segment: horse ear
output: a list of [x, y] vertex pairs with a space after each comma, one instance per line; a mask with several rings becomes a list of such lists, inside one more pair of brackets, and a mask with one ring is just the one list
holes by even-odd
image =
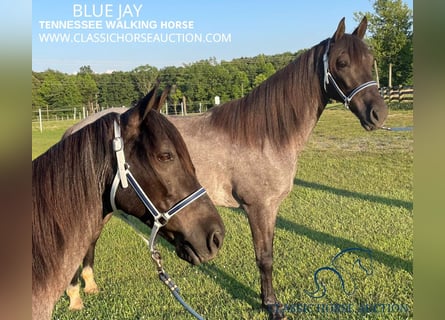
[[157, 99], [156, 98], [156, 94], [159, 88], [160, 81], [158, 80], [157, 80], [154, 87], [153, 88], [147, 95], [144, 99], [148, 98], [148, 102], [145, 105], [145, 109], [142, 117], [141, 120], [145, 119], [145, 118], [151, 109], [153, 109], [153, 107], [157, 108], [156, 103]]
[[339, 23], [337, 29], [332, 38], [335, 42], [336, 41], [342, 37], [344, 37], [343, 36], [345, 32], [345, 17], [343, 17]]
[[171, 86], [169, 85], [163, 90], [162, 94], [158, 99], [157, 97], [157, 101], [155, 104], [154, 109], [159, 113], [166, 100], [167, 99], [171, 89]]
[[134, 129], [139, 127], [142, 121], [143, 121], [155, 104], [156, 100], [156, 93], [159, 87], [159, 81], [157, 81], [152, 89], [148, 92], [146, 96], [139, 101], [135, 106], [131, 108], [125, 113], [124, 120], [128, 127]]
[[365, 15], [357, 28], [356, 28], [352, 34], [353, 35], [355, 35], [361, 39], [363, 39], [366, 32], [367, 26], [367, 19]]

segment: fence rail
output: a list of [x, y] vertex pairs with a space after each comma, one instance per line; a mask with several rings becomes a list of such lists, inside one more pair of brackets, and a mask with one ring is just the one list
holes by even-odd
[[[32, 111], [32, 123], [39, 123], [40, 131], [43, 131], [43, 123], [47, 121], [72, 120], [78, 120], [86, 118], [89, 114], [87, 109], [84, 107], [76, 107], [60, 109], [51, 109], [47, 107]], [[413, 86], [400, 86], [391, 88], [383, 87], [379, 89], [380, 93], [386, 102], [409, 103], [413, 102], [414, 91]], [[206, 110], [214, 105], [219, 104], [215, 96], [215, 103], [211, 102], [197, 102], [189, 104], [184, 108], [183, 104], [173, 105], [167, 105], [162, 108], [161, 112], [165, 114], [182, 115], [205, 112]], [[100, 111], [108, 108], [100, 108]]]
[[[71, 120], [80, 120], [85, 118], [89, 116], [89, 112], [85, 107], [81, 108], [77, 107], [57, 109], [53, 109], [46, 107], [35, 110], [32, 110], [32, 123], [38, 125], [41, 132], [43, 131], [44, 123], [52, 121]], [[166, 105], [161, 108], [160, 112], [164, 114], [175, 115], [187, 115], [201, 113], [206, 111], [210, 107], [214, 105], [210, 103], [206, 103], [198, 102], [196, 103], [190, 104], [185, 107], [182, 103], [177, 105]], [[104, 110], [109, 108], [100, 108], [98, 111]]]
[[414, 91], [413, 86], [398, 86], [400, 87], [386, 88], [387, 87], [380, 88], [380, 92], [383, 97], [385, 101], [392, 102], [397, 102], [402, 103], [413, 102]]

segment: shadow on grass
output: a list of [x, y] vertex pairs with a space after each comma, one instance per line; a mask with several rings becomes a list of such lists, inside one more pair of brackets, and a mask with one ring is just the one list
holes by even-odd
[[[373, 255], [373, 260], [381, 263], [391, 268], [401, 269], [413, 274], [413, 262], [397, 257], [391, 255], [381, 251], [366, 247], [359, 243], [343, 238], [334, 236], [323, 232], [317, 231], [284, 218], [278, 216], [276, 224], [276, 227], [288, 231], [304, 236], [312, 240], [342, 249], [349, 248], [359, 248], [371, 250]], [[356, 254], [359, 256], [367, 257], [365, 253], [357, 252]]]
[[[412, 261], [408, 261], [391, 255], [381, 251], [366, 247], [361, 244], [344, 238], [338, 237], [322, 232], [314, 230], [278, 216], [276, 224], [277, 228], [295, 233], [306, 237], [319, 243], [323, 243], [343, 249], [348, 248], [358, 248], [367, 249], [372, 252], [372, 259], [391, 268], [400, 269], [413, 274], [413, 265]], [[212, 263], [208, 263], [199, 266], [200, 271], [212, 277], [217, 284], [223, 288], [235, 299], [240, 299], [252, 306], [253, 310], [262, 311], [259, 293], [244, 284], [239, 280], [216, 265]], [[369, 255], [364, 251], [356, 251], [355, 254], [369, 259]], [[275, 256], [274, 261], [279, 262], [281, 257]], [[242, 210], [235, 210], [238, 213], [243, 215]]]
[[299, 179], [294, 179], [294, 183], [295, 185], [317, 190], [319, 190], [332, 193], [336, 195], [367, 201], [380, 203], [385, 205], [398, 207], [402, 207], [408, 210], [413, 210], [413, 202], [405, 201], [397, 199], [393, 199], [380, 196], [364, 194], [347, 190], [332, 187], [324, 185], [318, 183], [310, 182]]
[[[371, 250], [373, 255], [373, 260], [391, 268], [400, 269], [413, 274], [413, 262], [389, 254], [375, 249], [366, 247], [359, 243], [323, 232], [317, 231], [279, 216], [277, 216], [276, 227], [286, 231], [293, 232], [298, 235], [304, 236], [312, 240], [342, 249], [349, 248], [361, 248]], [[210, 276], [235, 299], [240, 299], [251, 305], [254, 310], [261, 310], [260, 293], [247, 286], [231, 275], [213, 263], [209, 263], [199, 266], [200, 271]], [[414, 206], [412, 202], [389, 198], [373, 195], [369, 195], [328, 186], [312, 182], [308, 182], [300, 179], [295, 179], [294, 184], [300, 186], [332, 193], [337, 195], [369, 201], [391, 206], [402, 207], [408, 210], [412, 210]], [[160, 239], [160, 244], [170, 250], [173, 250], [166, 242]], [[231, 208], [239, 214], [244, 214], [243, 210]], [[366, 254], [359, 251], [356, 254], [367, 258]], [[279, 261], [280, 257], [276, 256], [274, 261]]]
[[[362, 245], [344, 238], [338, 237], [322, 232], [314, 230], [278, 216], [277, 220], [276, 227], [305, 236], [315, 241], [342, 248], [358, 247], [371, 250], [373, 253], [374, 260], [393, 268], [402, 269], [412, 274], [413, 272], [413, 265], [412, 261], [408, 261], [374, 249], [365, 247]], [[373, 195], [369, 195], [324, 185], [318, 183], [310, 182], [299, 179], [294, 179], [294, 184], [300, 186], [332, 193], [336, 195], [353, 198], [366, 201], [374, 202], [390, 206], [401, 207], [411, 211], [414, 207], [412, 202], [389, 198]]]
[[[413, 262], [408, 260], [403, 259], [375, 249], [366, 247], [359, 243], [323, 232], [317, 231], [279, 216], [277, 216], [276, 227], [286, 231], [293, 232], [298, 235], [304, 236], [312, 240], [342, 249], [349, 248], [358, 248], [367, 249], [372, 252], [373, 260], [391, 268], [403, 270], [413, 275]], [[255, 309], [261, 309], [259, 294], [242, 283], [237, 279], [214, 264], [206, 264], [200, 266], [200, 270], [214, 279], [222, 287], [235, 299], [241, 299], [245, 301]], [[294, 184], [296, 185], [332, 193], [338, 195], [368, 201], [374, 202], [390, 206], [402, 207], [408, 210], [412, 210], [414, 206], [412, 202], [372, 195], [363, 194], [307, 181], [295, 179]], [[356, 251], [357, 256], [368, 257], [365, 251]], [[231, 209], [239, 214], [245, 214], [242, 209]], [[279, 256], [275, 256], [275, 261], [279, 261]]]
[[213, 263], [206, 263], [199, 266], [200, 271], [209, 276], [217, 283], [223, 288], [235, 299], [243, 300], [248, 304], [255, 310], [262, 310], [261, 306], [260, 293], [255, 291], [251, 288], [240, 282], [240, 280], [236, 278], [229, 274]]

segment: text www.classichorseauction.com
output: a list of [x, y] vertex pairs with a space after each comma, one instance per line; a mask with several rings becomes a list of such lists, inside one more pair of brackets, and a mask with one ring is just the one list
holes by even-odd
[[[373, 276], [373, 266], [372, 268], [373, 259], [371, 250], [362, 248], [347, 248], [342, 250], [333, 257], [330, 264], [316, 269], [313, 277], [315, 290], [304, 290], [305, 294], [312, 299], [317, 299], [325, 297], [328, 293], [325, 285], [321, 279], [322, 274], [333, 276], [337, 279], [340, 285], [340, 289], [345, 295], [352, 296], [360, 285], [358, 280], [352, 276], [352, 271], [357, 265], [365, 277]], [[313, 302], [309, 303], [300, 302], [296, 303], [284, 304], [281, 311], [284, 315], [285, 312], [299, 314], [370, 314], [377, 313], [381, 314], [396, 313], [402, 313], [409, 314], [411, 311], [409, 305], [405, 304], [376, 302], [370, 303], [358, 302], [360, 303], [319, 303]], [[349, 262], [352, 256], [352, 263], [349, 264], [341, 263], [343, 257], [349, 257]], [[331, 290], [339, 290], [336, 288], [331, 288]]]
[[183, 43], [231, 43], [232, 37], [231, 33], [211, 32], [202, 33], [195, 30], [195, 20], [183, 20], [179, 21], [167, 20], [157, 21], [159, 20], [142, 19], [143, 4], [121, 4], [117, 5], [109, 4], [88, 5], [84, 4], [72, 4], [72, 20], [41, 20], [37, 22], [41, 31], [38, 35], [40, 42], [49, 43], [121, 43], [168, 43], [172, 44]]

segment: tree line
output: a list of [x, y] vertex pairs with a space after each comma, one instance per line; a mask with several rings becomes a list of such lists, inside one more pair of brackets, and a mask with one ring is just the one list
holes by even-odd
[[[219, 96], [222, 102], [242, 97], [274, 73], [288, 64], [305, 50], [294, 53], [287, 52], [275, 55], [260, 55], [250, 58], [241, 58], [228, 61], [217, 62], [215, 58], [206, 59], [191, 64], [178, 67], [171, 66], [160, 69], [149, 65], [140, 66], [130, 71], [118, 71], [100, 74], [95, 73], [90, 66], [82, 66], [74, 76], [54, 70], [47, 70], [43, 72], [32, 72], [32, 107], [34, 111], [40, 108], [61, 109], [76, 107], [86, 107], [90, 113], [109, 107], [131, 106], [146, 94], [159, 78], [162, 87], [169, 85], [175, 85], [171, 98], [172, 105], [178, 105], [186, 96], [187, 110], [197, 112], [200, 102], [203, 107], [210, 108], [214, 103], [214, 97]], [[394, 83], [406, 85], [411, 83], [404, 78]]]
[[100, 74], [95, 73], [90, 66], [82, 66], [74, 76], [54, 70], [47, 70], [43, 72], [32, 72], [32, 104], [33, 110], [47, 106], [52, 109], [61, 109], [69, 107], [85, 107], [91, 112], [101, 108], [131, 106], [148, 92], [158, 78], [161, 83], [161, 87], [169, 84], [175, 86], [171, 99], [173, 104], [179, 104], [185, 96], [187, 100], [187, 104], [195, 108], [200, 103], [208, 106], [213, 104], [215, 96], [219, 96], [222, 102], [242, 97], [260, 83], [292, 61], [304, 50], [294, 53], [288, 52], [281, 54], [267, 56], [262, 54], [252, 58], [241, 58], [228, 61], [217, 62], [215, 57], [178, 67], [171, 66], [160, 69], [149, 65], [140, 66], [130, 71], [118, 71]]
[[[176, 105], [186, 96], [187, 110], [196, 111], [199, 102], [206, 107], [213, 105], [215, 96], [219, 96], [222, 102], [242, 97], [271, 75], [292, 61], [306, 49], [293, 53], [289, 52], [273, 55], [259, 55], [218, 62], [215, 57], [182, 66], [169, 66], [161, 69], [148, 65], [140, 66], [130, 71], [117, 71], [110, 73], [96, 74], [90, 66], [82, 66], [74, 76], [54, 70], [47, 70], [43, 72], [32, 72], [32, 110], [45, 107], [56, 109], [76, 107], [86, 107], [90, 113], [103, 108], [121, 106], [131, 106], [147, 93], [157, 79], [161, 80], [161, 86], [174, 85], [175, 89], [171, 95], [172, 104]], [[413, 85], [413, 50], [412, 11], [400, 0], [375, 0], [373, 7], [375, 12], [355, 13], [355, 20], [360, 21], [364, 14], [368, 17], [368, 32], [370, 36], [366, 39], [374, 54], [376, 61], [376, 74], [379, 78], [381, 87], [387, 86], [391, 76], [393, 86]]]

